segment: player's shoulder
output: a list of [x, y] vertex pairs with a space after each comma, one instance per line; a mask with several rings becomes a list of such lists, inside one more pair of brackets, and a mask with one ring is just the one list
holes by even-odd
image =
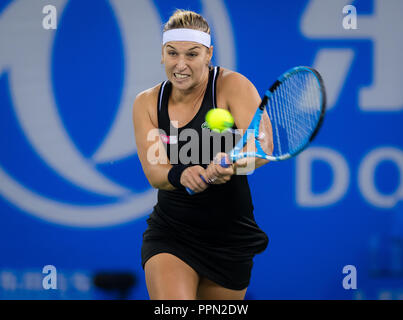
[[133, 117], [142, 117], [148, 114], [149, 118], [156, 127], [157, 121], [157, 106], [158, 96], [161, 85], [161, 83], [156, 85], [137, 94], [133, 106]]
[[245, 76], [242, 74], [238, 72], [225, 68], [220, 67], [220, 75], [218, 80], [220, 83], [221, 90], [226, 91], [235, 91], [248, 87], [254, 87], [253, 83]]
[[153, 109], [156, 109], [156, 104], [158, 100], [158, 96], [161, 85], [161, 83], [158, 84], [137, 94], [133, 105], [133, 111], [140, 111], [138, 110], [144, 111], [148, 111], [149, 113], [153, 112]]
[[161, 83], [158, 84], [148, 89], [144, 90], [137, 94], [136, 99], [135, 97], [135, 102], [141, 102], [141, 104], [153, 101], [156, 99], [157, 99]]

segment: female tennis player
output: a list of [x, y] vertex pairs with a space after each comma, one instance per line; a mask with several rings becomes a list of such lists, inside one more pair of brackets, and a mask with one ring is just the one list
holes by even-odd
[[[255, 87], [247, 78], [236, 72], [223, 68], [209, 66], [214, 51], [211, 43], [209, 26], [202, 16], [192, 11], [177, 10], [163, 27], [162, 62], [165, 66], [167, 80], [137, 95], [133, 108], [133, 121], [138, 155], [147, 179], [153, 187], [158, 189], [158, 201], [147, 221], [148, 226], [143, 235], [142, 260], [148, 292], [151, 299], [243, 299], [250, 281], [254, 255], [265, 250], [269, 239], [255, 222], [250, 191], [246, 175], [236, 174], [240, 162], [224, 168], [216, 162], [233, 148], [234, 144], [222, 146], [216, 154], [209, 148], [203, 148], [202, 136], [206, 131], [204, 123], [206, 113], [212, 108], [228, 109], [233, 115], [236, 129], [247, 129], [261, 99]], [[156, 142], [150, 140], [148, 134], [156, 129], [161, 131], [157, 143], [163, 146], [158, 163], [150, 160], [150, 150]], [[189, 140], [177, 139], [185, 130], [193, 130], [197, 135], [189, 135], [198, 148], [189, 148]], [[181, 163], [181, 155], [199, 151], [189, 164]], [[255, 169], [269, 161], [257, 158], [254, 164]], [[184, 188], [189, 188], [196, 193], [190, 196]], [[209, 163], [202, 162], [207, 153]]]

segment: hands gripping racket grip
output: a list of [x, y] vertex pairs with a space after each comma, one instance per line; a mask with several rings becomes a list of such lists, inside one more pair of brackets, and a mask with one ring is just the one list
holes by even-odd
[[[228, 168], [231, 164], [226, 162], [226, 158], [224, 156], [220, 161], [220, 165], [225, 168]], [[195, 194], [195, 192], [191, 189], [187, 187], [186, 186], [186, 191], [191, 195]], [[209, 184], [209, 183], [205, 181], [204, 177], [201, 175], [200, 174], [201, 179], [207, 184]]]

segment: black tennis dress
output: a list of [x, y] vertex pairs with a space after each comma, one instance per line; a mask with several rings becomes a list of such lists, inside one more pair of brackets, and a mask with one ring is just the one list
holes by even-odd
[[[249, 285], [254, 256], [266, 249], [268, 242], [268, 237], [257, 225], [254, 218], [252, 200], [246, 175], [233, 175], [227, 183], [216, 185], [211, 185], [201, 193], [189, 195], [184, 188], [171, 191], [158, 190], [158, 201], [147, 221], [148, 227], [144, 233], [141, 255], [143, 268], [149, 258], [159, 253], [170, 253], [181, 259], [196, 271], [201, 277], [205, 277], [222, 286], [230, 289], [241, 290]], [[216, 82], [219, 72], [219, 66], [209, 70], [209, 80], [203, 101], [199, 110], [193, 119], [183, 127], [175, 128], [170, 121], [168, 111], [168, 102], [173, 85], [168, 81], [162, 82], [158, 99], [158, 123], [161, 137], [171, 164], [178, 163], [207, 166], [218, 152], [229, 152], [240, 137], [232, 133], [221, 134], [210, 131], [205, 124], [205, 114], [212, 108], [216, 108]]]

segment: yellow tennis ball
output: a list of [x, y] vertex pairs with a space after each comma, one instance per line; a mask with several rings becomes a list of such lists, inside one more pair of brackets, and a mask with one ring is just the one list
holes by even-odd
[[234, 120], [230, 112], [227, 110], [220, 108], [216, 108], [208, 111], [206, 115], [206, 121], [210, 129], [212, 130], [220, 133], [230, 128], [234, 125]]

